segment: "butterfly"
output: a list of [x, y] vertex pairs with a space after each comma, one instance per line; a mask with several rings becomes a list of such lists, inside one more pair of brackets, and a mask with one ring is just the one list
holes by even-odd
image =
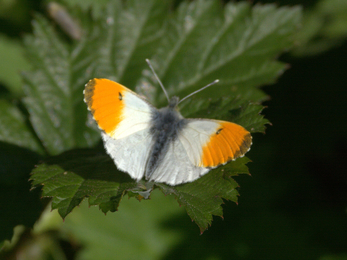
[[84, 100], [92, 114], [100, 129], [105, 149], [114, 161], [118, 169], [129, 174], [134, 179], [138, 181], [144, 177], [149, 181], [169, 184], [173, 186], [193, 181], [206, 174], [212, 169], [243, 156], [249, 150], [252, 143], [252, 136], [246, 129], [239, 125], [231, 122], [209, 119], [194, 119], [184, 118], [178, 110], [178, 104], [195, 93], [214, 84], [217, 80], [199, 90], [192, 93], [180, 101], [178, 97], [173, 97], [169, 99], [166, 91], [150, 63], [146, 60], [153, 72], [169, 101], [169, 106], [157, 109], [144, 98], [119, 83], [103, 78], [93, 78], [85, 85], [84, 94]]

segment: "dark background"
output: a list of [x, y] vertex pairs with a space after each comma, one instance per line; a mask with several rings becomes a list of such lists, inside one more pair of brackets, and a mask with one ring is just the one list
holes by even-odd
[[[273, 85], [264, 87], [265, 91], [271, 96], [271, 100], [264, 103], [269, 107], [263, 112], [272, 123], [267, 129], [265, 135], [257, 134], [253, 136], [255, 145], [247, 155], [254, 161], [248, 165], [252, 176], [241, 176], [236, 178], [241, 187], [238, 206], [229, 201], [224, 208], [224, 220], [215, 217], [212, 227], [204, 234], [206, 240], [202, 246], [201, 239], [194, 244], [193, 231], [189, 232], [192, 236], [188, 238], [169, 259], [173, 259], [181, 254], [184, 259], [199, 259], [204, 257], [206, 250], [211, 250], [227, 259], [318, 259], [323, 255], [329, 255], [326, 259], [347, 259], [347, 220], [346, 216], [347, 196], [347, 176], [346, 172], [347, 152], [346, 124], [347, 115], [345, 106], [347, 95], [345, 78], [347, 74], [345, 62], [347, 58], [347, 44], [313, 57], [295, 58], [287, 54], [279, 59], [291, 64], [291, 68]], [[191, 228], [189, 224], [180, 226], [184, 230]], [[230, 249], [234, 249], [238, 255], [230, 255]], [[183, 218], [175, 223], [185, 222]], [[341, 258], [329, 258], [337, 255]]]

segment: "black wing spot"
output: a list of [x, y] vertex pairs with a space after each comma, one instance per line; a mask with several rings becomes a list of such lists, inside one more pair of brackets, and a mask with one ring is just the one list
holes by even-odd
[[220, 132], [224, 129], [223, 128], [219, 128], [221, 129], [218, 129], [216, 133], [217, 135], [221, 133]]
[[119, 94], [119, 100], [122, 100], [123, 98], [123, 97], [120, 91]]

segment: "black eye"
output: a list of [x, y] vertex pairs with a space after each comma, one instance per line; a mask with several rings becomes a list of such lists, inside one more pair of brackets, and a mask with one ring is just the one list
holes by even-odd
[[119, 100], [122, 100], [123, 98], [122, 94], [119, 92]]

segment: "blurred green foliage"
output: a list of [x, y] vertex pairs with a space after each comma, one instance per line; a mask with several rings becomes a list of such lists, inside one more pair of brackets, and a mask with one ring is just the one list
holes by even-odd
[[347, 36], [347, 31], [346, 27], [347, 21], [347, 1], [341, 0], [321, 0], [304, 14], [303, 27], [297, 35], [297, 40], [301, 43], [293, 52], [294, 55], [302, 56], [309, 55], [315, 55], [328, 50], [331, 48], [342, 44]]

